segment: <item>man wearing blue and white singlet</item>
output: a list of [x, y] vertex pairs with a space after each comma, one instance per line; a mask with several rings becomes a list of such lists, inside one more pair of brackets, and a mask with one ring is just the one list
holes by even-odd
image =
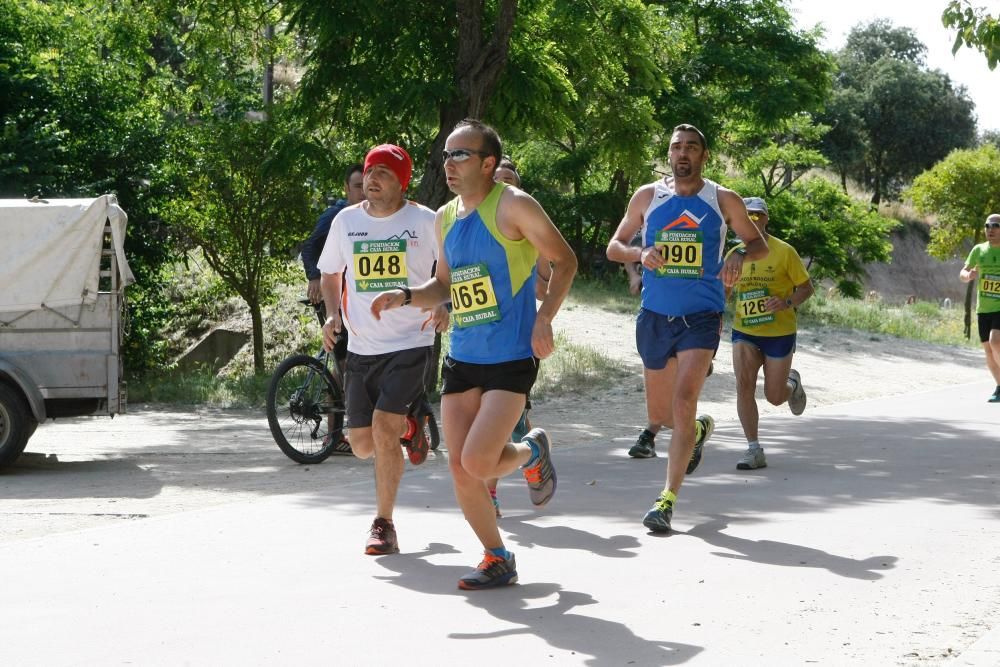
[[[674, 504], [685, 475], [699, 465], [702, 447], [715, 426], [710, 416], [696, 416], [699, 396], [720, 338], [725, 286], [731, 286], [739, 279], [744, 259], [758, 260], [768, 256], [767, 244], [749, 218], [743, 201], [738, 194], [702, 177], [702, 170], [710, 155], [703, 133], [692, 125], [683, 124], [674, 128], [668, 149], [672, 176], [640, 187], [631, 198], [625, 215], [607, 248], [608, 259], [620, 262], [640, 262], [643, 268], [642, 304], [636, 323], [636, 344], [643, 363], [648, 417], [651, 425], [671, 427], [666, 486], [642, 522], [651, 532], [669, 532]], [[727, 224], [745, 244], [745, 248], [723, 260]], [[632, 246], [629, 241], [641, 230], [642, 247]], [[652, 433], [647, 448], [652, 451]]]
[[[409, 303], [426, 308], [451, 300], [453, 326], [449, 353], [442, 370], [442, 420], [457, 500], [486, 553], [477, 568], [459, 579], [459, 588], [473, 590], [516, 583], [517, 575], [514, 555], [505, 549], [486, 481], [507, 475], [520, 467], [527, 481], [530, 498], [537, 507], [546, 504], [557, 489], [549, 438], [542, 429], [533, 429], [517, 444], [508, 440], [519, 418], [538, 371], [538, 360], [549, 356], [555, 348], [551, 323], [569, 290], [578, 263], [572, 250], [536, 200], [518, 188], [494, 180], [494, 172], [502, 157], [501, 141], [493, 129], [474, 119], [460, 122], [446, 140], [443, 158], [448, 186], [458, 197], [438, 210], [436, 221], [441, 250], [435, 277], [419, 288], [382, 293], [371, 305], [374, 314]], [[536, 262], [539, 256], [553, 265], [548, 288], [536, 312]]]

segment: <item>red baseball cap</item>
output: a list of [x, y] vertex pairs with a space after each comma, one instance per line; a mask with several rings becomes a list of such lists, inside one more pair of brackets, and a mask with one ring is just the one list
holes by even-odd
[[412, 174], [412, 160], [406, 151], [401, 147], [391, 144], [382, 144], [371, 149], [366, 156], [363, 169], [366, 175], [370, 168], [376, 165], [381, 165], [385, 166], [394, 172], [398, 179], [404, 192], [407, 188]]

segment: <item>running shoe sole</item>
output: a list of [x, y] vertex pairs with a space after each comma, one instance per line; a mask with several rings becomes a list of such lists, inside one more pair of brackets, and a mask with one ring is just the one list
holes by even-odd
[[534, 428], [525, 436], [524, 440], [529, 440], [538, 444], [539, 452], [537, 462], [529, 467], [522, 467], [522, 471], [528, 484], [530, 500], [536, 506], [541, 507], [548, 503], [555, 494], [557, 483], [556, 473], [552, 461], [550, 440], [543, 429]]
[[795, 380], [796, 386], [789, 397], [788, 402], [789, 407], [793, 415], [799, 416], [804, 412], [807, 402], [807, 397], [801, 379], [799, 372], [792, 368], [789, 372], [789, 378]]
[[685, 474], [692, 474], [700, 464], [703, 454], [705, 444], [714, 432], [714, 420], [710, 415], [704, 414], [698, 417], [696, 421], [701, 422], [703, 427], [702, 437], [696, 443], [686, 470]]

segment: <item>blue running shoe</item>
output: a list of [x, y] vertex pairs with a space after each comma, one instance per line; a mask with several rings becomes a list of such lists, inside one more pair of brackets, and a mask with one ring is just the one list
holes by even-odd
[[475, 570], [459, 579], [458, 588], [465, 590], [476, 590], [513, 584], [517, 582], [517, 575], [514, 554], [511, 553], [508, 560], [486, 551], [483, 559]]

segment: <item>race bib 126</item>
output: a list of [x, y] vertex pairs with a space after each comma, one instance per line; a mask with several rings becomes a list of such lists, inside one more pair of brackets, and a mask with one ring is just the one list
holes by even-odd
[[741, 316], [742, 325], [750, 327], [756, 326], [775, 321], [775, 314], [766, 310], [766, 303], [770, 295], [767, 287], [743, 292], [737, 292], [737, 307]]

